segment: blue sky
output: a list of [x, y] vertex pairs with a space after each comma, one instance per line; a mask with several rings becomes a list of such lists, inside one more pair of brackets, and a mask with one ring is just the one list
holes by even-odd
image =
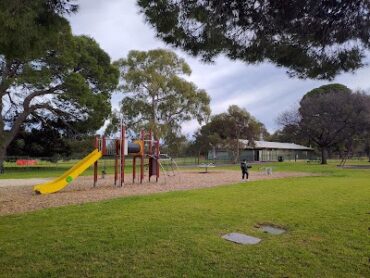
[[[280, 113], [296, 106], [303, 95], [308, 91], [316, 87], [330, 83], [326, 81], [290, 79], [283, 69], [267, 63], [256, 65], [247, 65], [243, 63], [230, 60], [222, 56], [218, 57], [214, 64], [204, 64], [197, 58], [191, 57], [180, 50], [174, 49], [179, 56], [184, 57], [192, 69], [192, 75], [188, 78], [200, 88], [205, 89], [211, 97], [211, 109], [214, 114], [226, 111], [229, 105], [234, 104], [241, 106], [266, 125], [267, 129], [272, 132], [278, 128], [276, 119]], [[79, 0], [80, 12], [69, 18], [75, 35], [83, 34], [93, 37], [108, 54], [115, 60], [126, 56], [131, 49], [146, 50], [157, 48], [172, 48], [155, 38], [155, 33], [151, 26], [145, 23], [143, 15], [140, 15], [135, 0]], [[370, 68], [368, 66], [353, 73], [348, 73], [338, 76], [333, 82], [341, 83], [354, 90], [361, 89], [370, 91]], [[196, 121], [191, 121], [183, 125], [183, 132], [189, 136], [199, 127]], [[113, 107], [117, 107], [121, 96], [115, 95], [112, 100]], [[370, 59], [366, 60], [370, 63]]]

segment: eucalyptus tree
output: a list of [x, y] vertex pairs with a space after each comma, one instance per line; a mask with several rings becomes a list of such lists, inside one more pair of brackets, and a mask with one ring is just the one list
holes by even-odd
[[124, 94], [120, 109], [125, 123], [128, 127], [137, 131], [143, 128], [147, 128], [152, 129], [156, 136], [169, 139], [175, 135], [178, 137], [181, 130], [181, 125], [186, 121], [195, 119], [200, 123], [205, 122], [210, 114], [210, 98], [205, 90], [200, 89], [193, 83], [184, 79], [191, 74], [191, 69], [184, 59], [180, 58], [172, 51], [161, 49], [146, 51], [130, 51], [127, 57], [119, 60], [115, 63], [120, 70], [122, 83], [119, 90]]
[[340, 73], [353, 71], [365, 65], [363, 61], [366, 53], [370, 48], [370, 0], [335, 0], [331, 1], [323, 0], [291, 0], [287, 1], [267, 0], [206, 0], [185, 1], [181, 0], [138, 0], [139, 6], [146, 19], [155, 29], [158, 37], [173, 46], [181, 48], [191, 54], [202, 57], [204, 61], [212, 61], [218, 54], [224, 54], [234, 60], [240, 60], [248, 64], [254, 64], [266, 61], [287, 69], [289, 75], [302, 78], [332, 79]]

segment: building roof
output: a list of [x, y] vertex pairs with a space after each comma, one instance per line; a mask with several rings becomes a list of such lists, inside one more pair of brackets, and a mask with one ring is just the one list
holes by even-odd
[[299, 150], [313, 150], [312, 148], [300, 145], [293, 143], [272, 142], [266, 141], [254, 141], [255, 145], [254, 147], [249, 145], [249, 141], [247, 140], [240, 140], [240, 141], [244, 146], [244, 148], [263, 149], [280, 149]]

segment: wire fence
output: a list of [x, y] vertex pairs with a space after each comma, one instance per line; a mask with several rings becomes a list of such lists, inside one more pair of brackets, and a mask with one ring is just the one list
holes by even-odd
[[[81, 157], [74, 157], [73, 159], [67, 158], [63, 158], [55, 159], [55, 157], [41, 157], [19, 156], [10, 156], [6, 157], [4, 165], [6, 169], [24, 170], [31, 169], [41, 169], [39, 170], [48, 169], [66, 169], [70, 168], [85, 156], [81, 155]], [[176, 157], [172, 158], [176, 163], [180, 167], [184, 167], [195, 166], [204, 163], [228, 164], [232, 164], [232, 161], [228, 160], [220, 160], [216, 161], [210, 160], [203, 156], [197, 157], [187, 156], [185, 157]], [[107, 173], [114, 172], [115, 162], [114, 156], [103, 156], [99, 161], [99, 171], [104, 168]], [[132, 167], [133, 163], [133, 158], [129, 156], [125, 158], [125, 163], [127, 167]], [[144, 162], [148, 164], [148, 161]]]
[[[28, 169], [59, 169], [61, 170], [70, 168], [85, 156], [81, 155], [81, 157], [75, 157], [74, 159], [66, 158], [44, 157], [15, 156], [10, 156], [6, 157], [4, 165], [6, 169], [17, 169], [15, 170]], [[216, 165], [231, 165], [235, 162], [231, 159], [216, 159], [218, 160], [209, 159], [205, 156], [183, 156], [179, 157], [171, 157], [179, 167], [189, 167], [196, 166], [207, 163], [212, 163]], [[114, 156], [106, 156], [99, 160], [99, 171], [104, 168], [107, 173], [114, 172], [115, 162]], [[363, 155], [361, 156], [353, 156], [347, 159], [350, 161], [359, 161], [369, 160], [369, 156]], [[129, 156], [125, 158], [125, 163], [127, 167], [132, 167], [132, 157]], [[336, 160], [340, 160], [341, 156], [337, 155], [333, 155], [328, 159]], [[284, 158], [285, 161], [294, 161], [294, 157], [287, 157]], [[321, 157], [317, 156], [316, 160], [319, 161]]]

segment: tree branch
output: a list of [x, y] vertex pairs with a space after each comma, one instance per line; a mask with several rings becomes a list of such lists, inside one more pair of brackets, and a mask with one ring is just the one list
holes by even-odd
[[9, 87], [11, 83], [11, 80], [8, 80], [15, 77], [18, 70], [21, 64], [22, 64], [21, 61], [17, 60], [13, 60], [12, 62], [7, 62], [5, 58], [4, 60], [4, 64], [1, 70], [1, 74], [0, 93], [0, 98], [6, 94]]
[[7, 91], [7, 95], [8, 97], [10, 102], [13, 106], [17, 106], [15, 102], [13, 100], [10, 93], [8, 92]]
[[47, 110], [53, 114], [55, 115], [66, 116], [72, 117], [77, 119], [79, 118], [72, 113], [69, 113], [63, 110], [61, 110], [57, 108], [55, 108], [48, 103], [39, 103], [41, 104], [36, 104], [31, 106], [29, 109], [29, 113], [27, 116], [32, 113], [33, 113], [38, 110]]
[[168, 122], [172, 122], [173, 121], [175, 116], [180, 114], [184, 112], [186, 108], [187, 109], [188, 107], [186, 106], [188, 105], [184, 106], [179, 110], [176, 112], [175, 112], [168, 116], [167, 120]]
[[[46, 103], [40, 104], [36, 104], [31, 106], [29, 105], [32, 99], [32, 98], [28, 100], [26, 104], [26, 100], [23, 105], [24, 109], [23, 112], [19, 113], [17, 118], [15, 120], [12, 127], [9, 132], [9, 136], [6, 139], [6, 143], [9, 144], [10, 142], [15, 136], [19, 130], [19, 129], [24, 122], [30, 114], [36, 111], [36, 110], [45, 109], [49, 111], [54, 114], [61, 115], [67, 115], [71, 116], [73, 115], [63, 111], [55, 108], [50, 105], [51, 104]], [[42, 94], [36, 94], [38, 95], [44, 95]], [[32, 95], [36, 95], [34, 97], [37, 95], [35, 94]]]
[[63, 85], [57, 85], [57, 86], [50, 88], [47, 90], [36, 91], [27, 96], [24, 100], [23, 105], [23, 106], [25, 110], [30, 104], [32, 100], [36, 97], [50, 94], [54, 94], [55, 93], [59, 90], [63, 88]]

